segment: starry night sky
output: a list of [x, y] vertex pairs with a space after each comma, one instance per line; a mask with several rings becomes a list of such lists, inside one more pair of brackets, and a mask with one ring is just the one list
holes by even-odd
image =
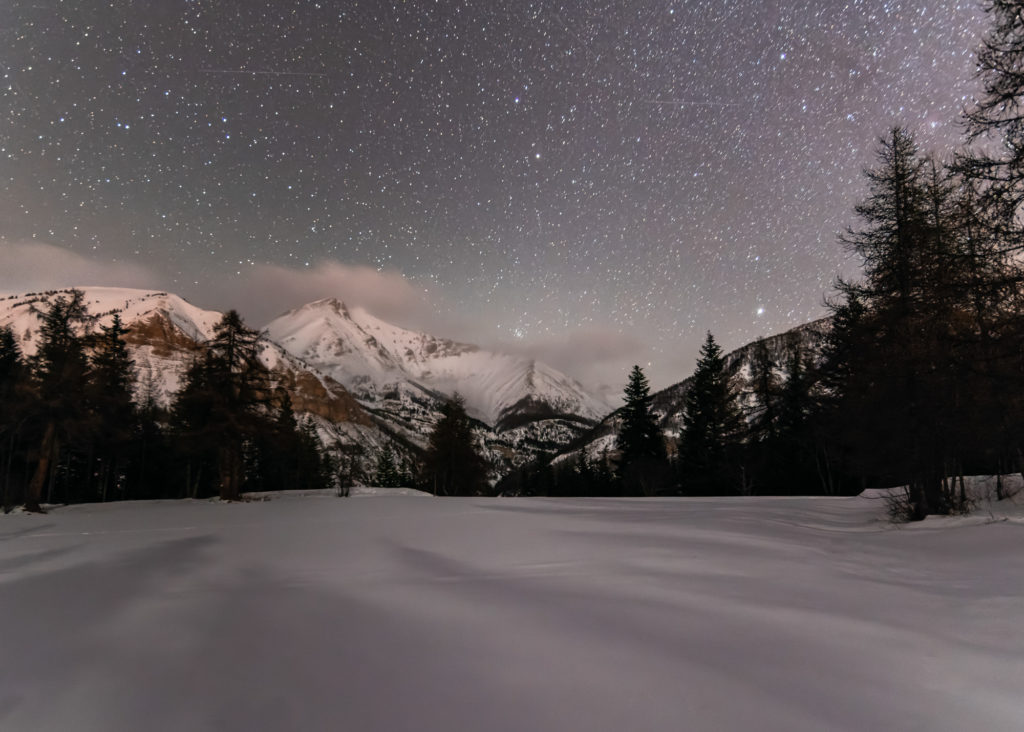
[[986, 26], [982, 11], [970, 0], [503, 2], [352, 2], [7, 0], [0, 9], [3, 130], [0, 134], [0, 242], [52, 244], [99, 263], [127, 262], [157, 273], [161, 285], [208, 307], [221, 284], [267, 264], [311, 271], [333, 261], [348, 267], [366, 266], [404, 275], [459, 332], [438, 333], [468, 340], [529, 344], [569, 343], [571, 334], [588, 333], [607, 344], [579, 364], [586, 377], [624, 382], [626, 363], [646, 363], [656, 387], [688, 376], [705, 330], [711, 329], [726, 349], [822, 315], [822, 300], [836, 274], [856, 271], [836, 241], [863, 192], [861, 169], [872, 163], [876, 140], [892, 123], [910, 126], [924, 146], [945, 155], [961, 141], [957, 115], [977, 89], [972, 55]]

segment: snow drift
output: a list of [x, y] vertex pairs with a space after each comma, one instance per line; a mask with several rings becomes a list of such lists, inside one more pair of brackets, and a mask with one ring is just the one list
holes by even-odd
[[379, 730], [758, 730], [788, 732], [831, 730], [1021, 730], [1024, 720], [1019, 674], [1024, 651], [1024, 560], [1020, 519], [988, 523], [934, 520], [898, 530], [883, 522], [884, 501], [866, 498], [500, 500], [396, 498], [343, 499], [312, 496], [253, 503], [161, 502], [74, 506], [45, 515], [0, 516], [0, 649], [0, 728], [7, 730]]

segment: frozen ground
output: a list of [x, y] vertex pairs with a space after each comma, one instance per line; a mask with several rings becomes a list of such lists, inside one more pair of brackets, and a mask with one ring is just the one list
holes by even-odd
[[1006, 730], [1024, 730], [1024, 522], [944, 519], [898, 530], [880, 522], [884, 509], [878, 499], [486, 500], [377, 496], [355, 499], [296, 496], [254, 503], [156, 502], [61, 508], [47, 515], [0, 515], [0, 730], [31, 730], [417, 730], [610, 730]]

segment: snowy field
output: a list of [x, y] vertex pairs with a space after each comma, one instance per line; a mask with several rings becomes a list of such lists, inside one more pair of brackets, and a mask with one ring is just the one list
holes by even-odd
[[903, 529], [885, 525], [883, 501], [869, 498], [631, 500], [447, 499], [369, 495], [347, 499], [313, 495], [239, 504], [192, 502], [127, 503], [60, 508], [47, 515], [0, 515], [0, 730], [27, 730], [417, 730], [610, 730], [1014, 730], [1024, 730], [1024, 522], [941, 519]]

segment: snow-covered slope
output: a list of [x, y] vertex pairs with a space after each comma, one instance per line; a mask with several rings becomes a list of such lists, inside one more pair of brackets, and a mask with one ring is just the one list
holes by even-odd
[[[158, 400], [165, 401], [178, 387], [184, 355], [193, 351], [198, 343], [209, 338], [222, 314], [198, 308], [174, 294], [135, 289], [102, 287], [79, 288], [85, 295], [85, 304], [90, 314], [98, 319], [96, 325], [109, 325], [114, 312], [119, 313], [122, 321], [131, 330], [126, 339], [132, 347], [133, 355], [141, 377], [147, 379], [157, 391]], [[49, 291], [10, 297], [0, 302], [0, 326], [11, 325], [24, 354], [29, 357], [37, 351], [41, 314], [57, 296], [68, 296], [68, 291]]]
[[[798, 347], [809, 363], [815, 363], [821, 356], [825, 336], [831, 324], [830, 318], [823, 318], [763, 339], [778, 378], [785, 379], [784, 368], [792, 348]], [[681, 431], [686, 397], [692, 384], [693, 376], [683, 380], [651, 395], [651, 408], [663, 431], [669, 439], [676, 439]], [[757, 340], [725, 354], [725, 368], [731, 375], [741, 402], [747, 412], [756, 406], [750, 382]], [[614, 435], [618, 432], [622, 412], [621, 408], [609, 414], [587, 435], [586, 444], [564, 455], [584, 455], [590, 460], [596, 460], [605, 449], [614, 449]]]
[[[167, 404], [179, 387], [181, 376], [200, 343], [209, 339], [222, 316], [219, 312], [201, 309], [174, 294], [136, 289], [104, 287], [80, 287], [89, 313], [96, 318], [96, 326], [108, 325], [116, 312], [129, 331], [126, 336], [139, 378], [138, 389], [151, 390], [158, 401]], [[289, 391], [295, 411], [318, 417], [322, 427], [332, 427], [332, 438], [347, 442], [357, 439], [377, 442], [367, 431], [373, 422], [342, 385], [305, 364], [265, 337], [260, 343], [260, 359], [275, 375], [279, 383]], [[40, 314], [56, 296], [68, 296], [69, 290], [13, 296], [0, 300], [0, 326], [11, 325], [25, 356], [34, 355], [38, 345]]]
[[593, 422], [609, 411], [608, 405], [566, 375], [532, 359], [490, 351], [394, 326], [359, 308], [349, 308], [334, 298], [314, 302], [282, 315], [267, 326], [268, 335], [287, 350], [337, 379], [359, 398], [370, 402], [399, 393], [411, 384], [413, 389], [450, 397], [456, 391], [464, 397], [469, 414], [498, 429], [537, 419], [566, 414]]
[[[79, 287], [85, 296], [84, 300], [90, 314], [98, 319], [98, 324], [108, 324], [114, 313], [119, 313], [123, 323], [131, 323], [137, 340], [146, 323], [158, 322], [174, 327], [169, 333], [178, 333], [167, 337], [170, 341], [182, 345], [202, 341], [212, 336], [214, 326], [221, 317], [221, 313], [201, 309], [173, 294], [139, 289], [107, 287]], [[38, 316], [56, 297], [69, 295], [70, 289], [10, 296], [0, 301], [0, 326], [12, 325], [25, 355], [35, 354], [40, 320]]]

